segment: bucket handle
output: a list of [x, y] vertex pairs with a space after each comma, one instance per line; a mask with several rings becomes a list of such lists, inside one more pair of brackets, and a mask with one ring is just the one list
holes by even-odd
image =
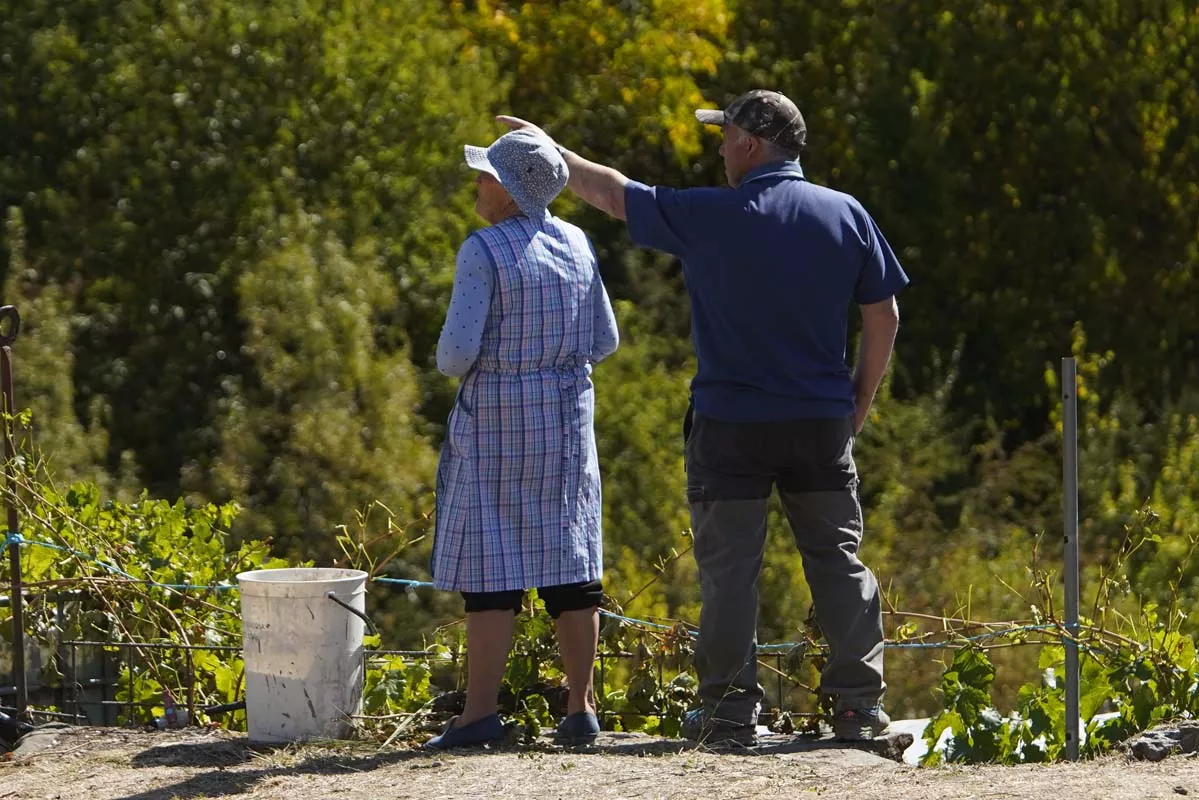
[[369, 618], [362, 612], [341, 600], [337, 598], [333, 590], [326, 593], [327, 598], [348, 611], [362, 620], [371, 634], [377, 636], [378, 634], [377, 630]]

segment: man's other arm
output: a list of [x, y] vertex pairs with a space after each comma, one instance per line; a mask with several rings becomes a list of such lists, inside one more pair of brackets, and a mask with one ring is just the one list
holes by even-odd
[[899, 312], [896, 300], [893, 296], [880, 302], [860, 306], [863, 322], [863, 329], [853, 379], [855, 394], [855, 432], [860, 432], [869, 413], [873, 400], [887, 368], [892, 352], [899, 324]]

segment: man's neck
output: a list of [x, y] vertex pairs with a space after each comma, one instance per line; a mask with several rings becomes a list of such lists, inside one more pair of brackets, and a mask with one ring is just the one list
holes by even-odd
[[781, 172], [794, 174], [798, 177], [803, 178], [803, 171], [798, 161], [788, 160], [769, 160], [761, 163], [749, 169], [741, 178], [738, 185], [758, 178], [762, 176]]

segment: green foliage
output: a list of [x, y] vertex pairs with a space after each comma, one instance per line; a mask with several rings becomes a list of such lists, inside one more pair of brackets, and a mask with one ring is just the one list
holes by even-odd
[[[239, 509], [234, 504], [194, 506], [150, 498], [144, 493], [131, 502], [105, 499], [94, 484], [78, 483], [61, 490], [47, 479], [39, 461], [19, 456], [13, 463], [14, 483], [3, 491], [5, 502], [18, 509], [22, 537], [38, 544], [23, 548], [22, 576], [26, 586], [36, 591], [25, 612], [25, 627], [53, 647], [59, 638], [189, 646], [223, 646], [240, 644], [240, 612], [236, 594], [220, 590], [240, 571], [283, 566], [260, 541], [229, 548], [227, 532]], [[134, 716], [124, 722], [146, 722], [162, 713], [165, 692], [170, 692], [181, 706], [227, 703], [241, 696], [242, 667], [240, 658], [222, 659], [210, 651], [142, 650], [130, 660], [130, 649], [114, 646], [110, 652], [122, 660], [116, 699], [132, 705]], [[81, 585], [88, 590], [83, 598], [66, 602], [66, 615], [59, 619], [49, 587], [62, 589]], [[6, 638], [11, 634], [11, 611], [5, 607], [0, 624]], [[65, 676], [47, 675], [48, 683], [59, 683]], [[195, 588], [161, 588], [152, 584]]]
[[108, 442], [104, 422], [108, 409], [99, 397], [92, 402], [85, 425], [76, 413], [73, 374], [76, 360], [71, 348], [73, 330], [80, 322], [72, 313], [73, 304], [68, 290], [58, 283], [46, 280], [37, 267], [25, 258], [25, 220], [19, 208], [7, 208], [3, 238], [9, 249], [7, 277], [3, 290], [6, 302], [17, 307], [22, 316], [20, 339], [19, 398], [29, 397], [28, 405], [38, 426], [34, 434], [40, 447], [56, 454], [62, 471], [58, 478], [66, 483], [88, 479], [108, 485], [111, 481], [106, 469]]
[[[1137, 733], [1158, 723], [1199, 714], [1194, 688], [1199, 678], [1199, 665], [1193, 635], [1183, 632], [1188, 616], [1174, 605], [1164, 613], [1152, 599], [1153, 587], [1132, 593], [1127, 573], [1141, 549], [1163, 540], [1155, 531], [1157, 516], [1148, 506], [1135, 513], [1123, 543], [1109, 563], [1103, 564], [1096, 582], [1093, 619], [1083, 618], [1077, 637], [1080, 660], [1079, 712], [1083, 733], [1081, 752], [1090, 755], [1103, 754]], [[932, 719], [923, 736], [930, 748], [923, 763], [950, 761], [1017, 763], [1051, 761], [1060, 757], [1065, 746], [1065, 651], [1062, 645], [1041, 644], [1038, 679], [1020, 687], [1010, 717], [1002, 718], [990, 693], [996, 671], [986, 651], [972, 646], [958, 651], [942, 677], [941, 691], [946, 708]], [[1031, 605], [1036, 626], [1064, 629], [1053, 617], [1054, 591], [1049, 576], [1034, 569], [1034, 587], [1040, 598]], [[1025, 633], [1009, 637], [1009, 644], [1024, 644], [1030, 641]], [[1178, 603], [1179, 578], [1167, 587]]]
[[694, 644], [687, 628], [679, 624], [664, 630], [648, 629], [619, 620], [609, 620], [601, 630], [601, 646], [605, 652], [631, 654], [630, 660], [609, 666], [604, 683], [597, 690], [602, 702], [601, 724], [615, 730], [640, 731], [663, 736], [677, 736], [685, 712], [695, 707], [698, 684], [689, 666]]
[[[301, 210], [321, 217], [351, 255], [370, 240], [372, 265], [392, 282], [393, 300], [377, 321], [384, 372], [410, 343], [418, 363], [426, 363], [441, 313], [456, 248], [470, 223], [469, 181], [461, 164], [461, 142], [482, 137], [495, 87], [491, 65], [481, 53], [463, 51], [464, 33], [435, 23], [442, 4], [430, 1], [282, 4], [223, 0], [158, 5], [140, 0], [68, 3], [0, 3], [0, 98], [0, 177], [5, 207], [19, 205], [25, 220], [24, 252], [46, 284], [70, 285], [68, 314], [79, 316], [68, 341], [75, 356], [75, 404], [85, 411], [99, 401], [110, 410], [108, 467], [115, 468], [121, 453], [131, 450], [143, 481], [164, 497], [178, 494], [180, 469], [219, 450], [230, 388], [258, 381], [257, 365], [244, 337], [246, 316], [255, 313], [242, 277], [281, 257], [276, 221]], [[444, 381], [434, 379], [421, 389], [444, 394]]]
[[[432, 671], [428, 661], [406, 662], [402, 657], [392, 655], [373, 661], [367, 670], [364, 684], [363, 713], [369, 715], [387, 715], [418, 711], [427, 705], [430, 694], [430, 678]], [[448, 650], [442, 647], [429, 653], [434, 658], [448, 657]]]
[[[605, 582], [612, 600], [641, 617], [696, 618], [693, 559], [678, 555], [689, 552], [689, 515], [686, 503], [682, 457], [682, 423], [687, 404], [690, 367], [674, 370], [663, 363], [638, 309], [625, 301], [616, 304], [622, 339], [619, 351], [596, 367], [596, 439], [604, 485]], [[647, 584], [651, 590], [638, 593]]]
[[[933, 765], [948, 762], [1040, 763], [1060, 759], [1065, 746], [1064, 647], [1047, 645], [1041, 650], [1041, 679], [1021, 687], [1013, 712], [1005, 719], [995, 707], [989, 691], [996, 671], [985, 651], [970, 646], [958, 650], [941, 680], [946, 707], [931, 720], [923, 735], [929, 750], [921, 763]], [[1192, 691], [1199, 674], [1193, 639], [1159, 627], [1143, 642], [1127, 641], [1100, 649], [1088, 647], [1081, 660], [1079, 701], [1083, 755], [1094, 756], [1108, 752], [1131, 736], [1154, 725], [1181, 717], [1194, 715], [1199, 708]]]
[[395, 288], [383, 273], [379, 259], [364, 244], [352, 255], [311, 216], [283, 218], [270, 235], [278, 249], [241, 275], [237, 288], [246, 330], [243, 354], [253, 366], [252, 378], [227, 380], [219, 406], [221, 441], [212, 455], [185, 467], [185, 485], [200, 497], [236, 498], [245, 506], [238, 532], [249, 538], [274, 539], [278, 552], [325, 558], [333, 552], [334, 527], [348, 509], [361, 508], [378, 499], [403, 518], [413, 518], [429, 507], [436, 458], [418, 429], [412, 409], [420, 402], [417, 378], [405, 352], [389, 353], [379, 345], [379, 320], [395, 303]]
[[[145, 722], [162, 714], [167, 697], [193, 708], [240, 699], [244, 666], [240, 660], [202, 648], [238, 644], [240, 625], [233, 594], [219, 591], [238, 571], [283, 566], [259, 541], [233, 547], [227, 532], [238, 510], [233, 506], [191, 506], [141, 497], [133, 503], [104, 500], [95, 485], [79, 484], [59, 493], [31, 458], [13, 461], [17, 482], [4, 500], [19, 505], [26, 538], [46, 546], [26, 546], [23, 573], [27, 587], [84, 585], [95, 602], [72, 601], [65, 617], [58, 617], [46, 594], [36, 596], [28, 609], [27, 625], [35, 639], [53, 643], [59, 636], [106, 639], [121, 662], [117, 699], [134, 712], [125, 722]], [[1085, 621], [1078, 637], [1082, 658], [1081, 709], [1086, 754], [1103, 754], [1132, 734], [1167, 719], [1199, 713], [1193, 687], [1199, 679], [1195, 640], [1178, 629], [1185, 616], [1174, 611], [1164, 618], [1152, 603], [1140, 607], [1138, 624], [1122, 623], [1119, 632]], [[1063, 647], [1019, 626], [990, 636], [987, 647], [1040, 644], [1039, 679], [1020, 687], [1011, 714], [1004, 718], [992, 696], [997, 672], [986, 648], [969, 642], [958, 648], [941, 679], [942, 708], [924, 732], [931, 749], [924, 763], [948, 761], [1040, 762], [1059, 758], [1064, 746]], [[597, 687], [604, 727], [677, 737], [683, 713], [695, 704], [696, 681], [690, 672], [691, 634], [682, 625], [656, 630], [613, 619], [603, 625], [600, 650], [630, 656], [602, 672]], [[440, 692], [461, 684], [461, 629], [443, 628], [419, 658], [382, 654], [369, 657], [359, 729], [364, 736], [422, 736], [413, 722], [427, 717]], [[551, 698], [561, 691], [564, 680], [549, 619], [538, 599], [518, 619], [516, 640], [504, 679], [505, 708], [530, 742], [557, 720]], [[364, 514], [354, 530], [343, 526], [339, 544], [349, 562], [382, 570], [405, 545], [401, 541], [380, 557]], [[803, 687], [804, 651], [818, 652], [810, 637], [795, 657], [777, 662], [787, 682]], [[200, 645], [199, 650], [150, 649], [131, 659], [126, 644]], [[1042, 606], [1052, 608], [1051, 588], [1044, 575], [1035, 575]], [[1118, 573], [1137, 551], [1137, 539], [1132, 539], [1111, 570]], [[1033, 631], [1061, 630], [1050, 615], [1040, 618]], [[902, 640], [922, 639], [914, 625], [896, 631]], [[1129, 536], [1152, 540], [1151, 524], [1132, 530]], [[792, 713], [775, 720], [781, 731], [795, 728]], [[236, 728], [245, 724], [240, 713], [224, 722]], [[1111, 577], [1099, 591], [1121, 582]]]
[[1193, 223], [1199, 212], [1194, 120], [1199, 113], [1194, 47], [1199, 21], [1192, 4], [1177, 0], [1161, 4], [1149, 15], [1115, 0], [1092, 0], [1052, 9], [1033, 1], [934, 0], [874, 9], [846, 0], [742, 0], [735, 4], [729, 44], [713, 91], [728, 98], [752, 86], [775, 87], [797, 99], [809, 122], [808, 173], [816, 180], [857, 195], [874, 214], [916, 283], [900, 300], [905, 319], [900, 345], [909, 390], [929, 391], [932, 360], [963, 343], [962, 378], [956, 388], [955, 405], [974, 414], [995, 414], [1035, 435], [1042, 363], [1062, 353], [1074, 322], [1083, 321], [1101, 349], [1136, 355], [1122, 363], [1121, 382], [1141, 403], [1155, 405], [1163, 390], [1176, 391], [1194, 376], [1195, 315], [1190, 308], [1199, 250]]
[[995, 674], [992, 664], [982, 651], [968, 647], [958, 650], [943, 677], [941, 687], [945, 700], [945, 710], [930, 721], [924, 737], [930, 744], [930, 750], [925, 763], [935, 763], [940, 755], [932, 748], [948, 729], [952, 736], [947, 748], [947, 758], [951, 760], [960, 752], [977, 752], [980, 760], [991, 760], [996, 752], [995, 735], [1003, 723], [990, 704], [990, 691]]
[[488, 0], [476, 3], [453, 2], [458, 17], [482, 46], [493, 50], [504, 74], [521, 76], [511, 86], [507, 98], [513, 113], [544, 123], [569, 146], [587, 151], [596, 148], [624, 156], [616, 166], [637, 175], [639, 166], [659, 171], [661, 167], [645, 159], [645, 152], [668, 152], [681, 164], [699, 152], [702, 129], [695, 124], [693, 111], [704, 103], [695, 79], [716, 73], [729, 17], [724, 0], [675, 0], [617, 5], [601, 0], [568, 0], [553, 4]]
[[[717, 71], [731, 18], [726, 0], [657, 0], [653, 2], [612, 3], [605, 0], [567, 0], [548, 4], [518, 0], [485, 0], [481, 2], [453, 2], [454, 18], [511, 79], [499, 101], [504, 111], [537, 122], [567, 146], [645, 183], [690, 184], [698, 181], [692, 162], [706, 145], [703, 128], [695, 122], [694, 109], [711, 105], [699, 85]], [[688, 336], [686, 300], [677, 268], [670, 259], [633, 248], [623, 227], [564, 192], [557, 207], [574, 218], [593, 236], [606, 283], [615, 296], [635, 298], [642, 313], [653, 317], [656, 331], [681, 340]]]
[[[1088, 625], [1141, 644], [1084, 658], [1084, 699], [1120, 714], [1087, 733], [1098, 751], [1154, 718], [1153, 707], [1181, 709], [1199, 586], [1199, 392], [1195, 391], [1199, 193], [1198, 12], [1180, 0], [1145, 9], [1107, 0], [1051, 8], [1031, 1], [926, 0], [884, 8], [849, 0], [703, 0], [518, 2], [185, 0], [165, 5], [139, 0], [0, 0], [0, 255], [4, 301], [20, 307], [25, 327], [13, 348], [18, 408], [32, 408], [38, 486], [92, 486], [75, 494], [41, 487], [49, 535], [147, 580], [208, 582], [244, 551], [249, 564], [275, 557], [361, 563], [375, 576], [426, 579], [434, 454], [455, 385], [435, 372], [431, 357], [449, 292], [454, 252], [477, 219], [460, 145], [495, 138], [494, 112], [509, 111], [542, 123], [566, 144], [641, 181], [684, 186], [723, 184], [717, 135], [694, 122], [693, 108], [723, 105], [749, 87], [774, 87], [796, 97], [809, 122], [808, 176], [863, 199], [912, 275], [893, 371], [856, 446], [866, 526], [862, 555], [885, 587], [892, 638], [925, 642], [945, 620], [1043, 622], [1059, 614], [1061, 594], [1042, 535], [1061, 526], [1059, 356], [1080, 359], [1082, 537]], [[597, 368], [597, 442], [604, 481], [606, 581], [613, 609], [670, 625], [698, 620], [698, 589], [688, 533], [680, 429], [694, 363], [683, 274], [672, 258], [633, 247], [625, 228], [564, 193], [554, 209], [589, 231], [617, 306], [623, 347]], [[1058, 688], [1032, 646], [985, 650], [996, 671], [984, 688], [978, 663], [953, 669], [956, 752], [1004, 760], [1054, 758]], [[606, 625], [605, 645], [637, 657], [604, 675], [612, 724], [669, 732], [688, 697], [685, 646], [666, 635]], [[415, 649], [446, 647], [453, 658], [431, 661], [430, 686], [453, 685], [461, 668], [458, 598], [446, 593], [395, 591], [373, 612], [390, 643]], [[801, 563], [776, 505], [771, 508], [759, 634], [764, 641], [816, 641]], [[548, 624], [528, 618], [508, 678], [526, 732], [549, 723], [540, 699], [561, 681]], [[892, 713], [922, 715], [938, 709], [941, 666], [916, 649], [887, 654]], [[138, 607], [129, 636], [180, 636], [209, 611], [172, 593], [140, 593], [118, 580], [116, 601]], [[368, 709], [387, 722], [423, 709], [420, 662], [383, 658], [372, 663]], [[786, 667], [785, 701], [799, 714], [815, 711], [816, 647]], [[137, 663], [133, 699], [160, 704], [182, 665]], [[29, 580], [83, 580], [83, 563], [32, 547]], [[202, 695], [215, 700], [236, 696], [239, 666], [201, 659]], [[159, 537], [185, 554], [178, 575], [164, 563]], [[187, 530], [220, 529], [199, 539], [137, 530]], [[91, 541], [91, 525], [132, 536]], [[997, 729], [992, 708], [1012, 709]]]

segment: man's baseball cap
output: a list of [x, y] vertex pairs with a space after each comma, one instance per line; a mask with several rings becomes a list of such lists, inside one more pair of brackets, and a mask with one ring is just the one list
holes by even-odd
[[533, 218], [541, 218], [549, 204], [564, 189], [569, 177], [568, 167], [553, 141], [546, 136], [529, 130], [517, 130], [502, 136], [486, 148], [470, 145], [464, 146], [466, 164], [474, 169], [486, 172], [497, 178], [523, 212]]
[[696, 110], [696, 118], [702, 123], [720, 126], [728, 122], [755, 136], [771, 142], [787, 150], [801, 150], [806, 142], [806, 124], [797, 106], [789, 99], [780, 93], [767, 90], [752, 90], [738, 97], [724, 110]]

